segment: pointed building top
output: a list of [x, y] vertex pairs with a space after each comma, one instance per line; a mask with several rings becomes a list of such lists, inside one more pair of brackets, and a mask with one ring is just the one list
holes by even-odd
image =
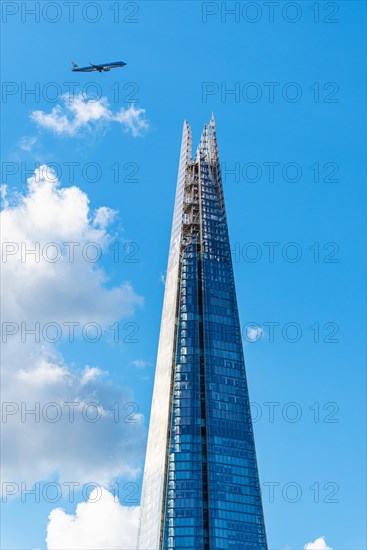
[[196, 154], [196, 158], [199, 158], [200, 155], [204, 155], [208, 154], [209, 141], [208, 136], [208, 125], [205, 124], [203, 128], [199, 144], [198, 145]]
[[192, 141], [191, 130], [190, 126], [185, 118], [184, 120], [182, 133], [181, 150], [181, 156], [182, 158], [191, 159], [192, 151]]
[[[196, 152], [196, 160], [202, 155], [207, 156], [212, 160], [218, 160], [218, 150], [216, 136], [216, 128], [214, 114], [212, 111], [210, 122], [204, 125], [198, 146]], [[184, 134], [188, 134], [190, 143], [189, 145], [191, 150], [191, 128], [186, 118], [184, 119], [183, 130]]]

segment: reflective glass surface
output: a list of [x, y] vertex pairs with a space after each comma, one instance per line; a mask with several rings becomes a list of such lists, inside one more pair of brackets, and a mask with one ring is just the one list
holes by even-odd
[[[187, 135], [184, 131], [178, 186], [173, 227], [179, 237], [179, 254], [175, 248], [175, 270], [167, 283], [159, 347], [167, 350], [165, 364], [159, 351], [143, 489], [139, 548], [160, 549], [212, 549], [267, 550], [266, 539], [246, 378], [239, 319], [213, 118], [209, 127], [205, 126], [195, 161], [182, 154], [187, 148]], [[162, 403], [158, 414], [155, 410], [157, 399]], [[164, 386], [158, 381], [163, 372], [165, 379]], [[170, 331], [164, 328], [164, 323], [171, 323]]]

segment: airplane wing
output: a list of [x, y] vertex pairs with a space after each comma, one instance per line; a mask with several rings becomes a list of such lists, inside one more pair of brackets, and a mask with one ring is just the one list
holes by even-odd
[[114, 62], [106, 64], [103, 65], [103, 68], [109, 68], [109, 69], [118, 67], [122, 67], [126, 65], [126, 63], [122, 62]]

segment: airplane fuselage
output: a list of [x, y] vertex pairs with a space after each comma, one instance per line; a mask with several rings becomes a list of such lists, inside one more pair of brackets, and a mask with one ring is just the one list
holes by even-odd
[[80, 67], [75, 63], [73, 62], [72, 72], [90, 72], [94, 71], [103, 72], [107, 72], [111, 70], [113, 68], [123, 67], [127, 64], [126, 63], [122, 61], [118, 61], [116, 62], [101, 64], [94, 64], [90, 63], [90, 65], [85, 67]]

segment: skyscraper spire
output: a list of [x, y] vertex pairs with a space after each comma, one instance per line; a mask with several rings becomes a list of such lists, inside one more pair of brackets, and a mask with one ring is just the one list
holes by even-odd
[[213, 112], [212, 115], [210, 122], [210, 128], [211, 146], [211, 150], [212, 160], [215, 162], [219, 163], [218, 150], [216, 134], [216, 127], [215, 123], [214, 114]]
[[204, 126], [195, 160], [191, 160], [191, 132], [188, 122], [184, 123], [161, 326], [141, 504], [141, 518], [138, 547], [142, 550], [184, 549], [189, 550], [266, 550], [267, 546], [240, 329], [218, 154], [214, 116], [208, 125]]

